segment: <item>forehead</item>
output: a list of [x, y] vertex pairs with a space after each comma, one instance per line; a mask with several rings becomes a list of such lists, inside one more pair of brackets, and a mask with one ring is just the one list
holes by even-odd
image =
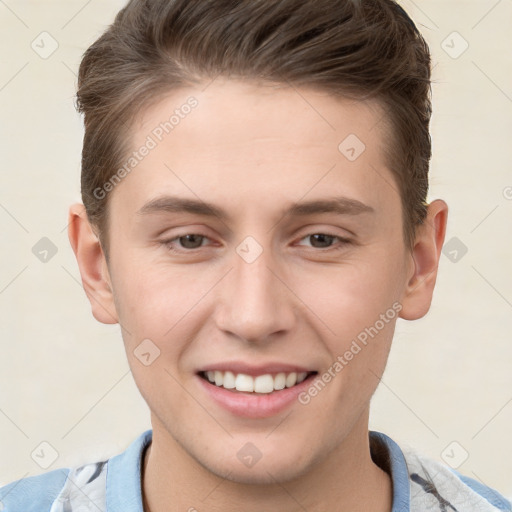
[[375, 102], [365, 102], [334, 97], [326, 93], [311, 89], [279, 85], [264, 85], [241, 81], [218, 79], [210, 84], [174, 91], [145, 111], [133, 127], [132, 149], [136, 152], [146, 146], [145, 155], [116, 189], [112, 199], [117, 202], [122, 189], [126, 189], [132, 209], [141, 208], [144, 201], [166, 193], [193, 198], [214, 198], [217, 202], [230, 201], [233, 206], [238, 196], [240, 208], [254, 202], [254, 207], [270, 206], [271, 201], [296, 201], [305, 196], [310, 199], [331, 194], [348, 196], [381, 209], [389, 202], [400, 203], [392, 176], [385, 167], [382, 135], [385, 125], [381, 107]]
[[[387, 128], [380, 103], [375, 100], [364, 101], [333, 96], [313, 88], [302, 88], [280, 84], [262, 84], [218, 78], [202, 87], [177, 90], [162, 99], [144, 112], [134, 127], [135, 142], [143, 142], [140, 137], [152, 133], [155, 138], [173, 139], [181, 144], [208, 146], [226, 145], [227, 141], [233, 145], [249, 143], [256, 148], [261, 142], [267, 145], [272, 142], [300, 149], [302, 145], [316, 146], [324, 151], [329, 147], [338, 156], [338, 145], [345, 136], [352, 134], [370, 149], [378, 150], [380, 143], [380, 128]], [[225, 137], [228, 131], [230, 136], [229, 141]], [[190, 103], [194, 103], [194, 107], [190, 108]]]

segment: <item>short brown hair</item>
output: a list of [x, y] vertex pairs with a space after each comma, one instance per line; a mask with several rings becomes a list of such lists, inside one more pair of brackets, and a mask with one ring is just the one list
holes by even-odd
[[133, 121], [142, 110], [172, 90], [222, 76], [312, 87], [335, 95], [356, 99], [376, 99], [386, 113], [384, 121], [389, 127], [386, 139], [386, 164], [395, 178], [401, 196], [405, 246], [412, 250], [417, 225], [422, 224], [426, 216], [429, 162], [431, 157], [430, 119], [431, 115], [430, 54], [428, 46], [412, 21], [394, 0], [130, 0], [103, 35], [85, 52], [80, 66], [77, 96], [77, 109], [84, 114], [85, 134], [83, 143], [81, 180], [82, 198], [91, 224], [96, 228], [108, 260], [108, 197], [98, 199], [96, 192], [114, 175], [128, 154]]

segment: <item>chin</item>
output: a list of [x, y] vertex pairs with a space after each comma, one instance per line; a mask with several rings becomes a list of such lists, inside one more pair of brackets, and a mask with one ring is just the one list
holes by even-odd
[[[273, 453], [262, 453], [261, 458], [252, 464], [248, 460], [247, 465], [240, 461], [238, 457], [232, 458], [225, 458], [220, 461], [221, 457], [215, 461], [198, 460], [198, 462], [210, 472], [229, 481], [239, 484], [254, 485], [265, 485], [289, 482], [298, 478], [307, 472], [311, 464], [304, 460], [303, 453], [295, 453], [284, 448]], [[287, 458], [283, 457], [283, 451], [285, 451]]]
[[278, 467], [274, 464], [267, 464], [264, 466], [249, 468], [240, 468], [240, 465], [231, 466], [208, 468], [216, 475], [234, 483], [245, 485], [267, 485], [280, 484], [297, 479], [304, 472], [297, 468], [297, 464], [291, 464], [285, 467], [284, 466]]

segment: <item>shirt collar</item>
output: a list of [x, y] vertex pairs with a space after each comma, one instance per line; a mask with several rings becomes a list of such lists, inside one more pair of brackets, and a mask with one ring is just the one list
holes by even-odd
[[[142, 501], [142, 493], [141, 470], [143, 462], [143, 452], [152, 440], [152, 429], [144, 432], [132, 442], [128, 448], [122, 453], [109, 459], [107, 467], [106, 484], [106, 512], [143, 512]], [[391, 475], [393, 490], [393, 501], [392, 512], [409, 512], [410, 502], [409, 476], [405, 459], [401, 449], [391, 438], [381, 432], [369, 431], [372, 460]]]
[[372, 458], [376, 464], [390, 474], [393, 487], [393, 497], [392, 512], [410, 512], [410, 492], [409, 473], [404, 455], [398, 444], [385, 434], [374, 431], [369, 431]]
[[152, 440], [152, 431], [151, 429], [144, 432], [122, 453], [110, 459], [107, 466], [106, 485], [106, 512], [143, 512], [142, 498], [141, 479], [142, 458], [145, 449]]

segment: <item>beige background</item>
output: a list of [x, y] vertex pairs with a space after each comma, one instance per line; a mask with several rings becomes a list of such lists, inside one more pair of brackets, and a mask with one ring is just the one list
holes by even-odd
[[[0, 484], [44, 471], [30, 456], [45, 440], [59, 453], [50, 469], [103, 459], [123, 450], [139, 433], [150, 427], [148, 410], [133, 382], [126, 359], [118, 326], [105, 326], [93, 320], [66, 233], [68, 205], [79, 198], [79, 168], [83, 124], [72, 106], [80, 54], [105, 30], [124, 0], [0, 0], [1, 61], [0, 72], [1, 149], [0, 186], [0, 227], [2, 235], [0, 281], [1, 354], [0, 383]], [[434, 458], [457, 465], [468, 454], [458, 470], [512, 497], [512, 449], [509, 441], [512, 416], [512, 241], [512, 176], [511, 167], [512, 103], [512, 0], [402, 0], [403, 5], [430, 43], [434, 62], [434, 116], [432, 126], [433, 148], [430, 199], [444, 198], [451, 207], [446, 241], [467, 246], [467, 253], [454, 262], [443, 254], [433, 306], [425, 319], [414, 322], [399, 320], [390, 362], [373, 401], [371, 427]], [[31, 251], [43, 236], [51, 240], [58, 252], [44, 264]], [[58, 44], [57, 50], [45, 60], [31, 46], [32, 40], [39, 52], [51, 50], [51, 36]], [[460, 56], [465, 40], [470, 46]]]

